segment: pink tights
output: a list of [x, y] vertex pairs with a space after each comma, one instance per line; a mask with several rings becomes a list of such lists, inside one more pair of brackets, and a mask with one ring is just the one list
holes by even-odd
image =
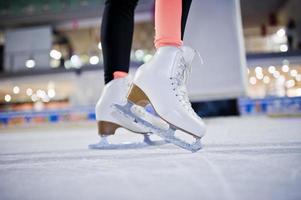
[[156, 0], [155, 3], [155, 39], [154, 44], [155, 42], [155, 47], [157, 48], [168, 45], [175, 46], [181, 46], [183, 42], [182, 43], [181, 36], [181, 28], [182, 6], [182, 0]]

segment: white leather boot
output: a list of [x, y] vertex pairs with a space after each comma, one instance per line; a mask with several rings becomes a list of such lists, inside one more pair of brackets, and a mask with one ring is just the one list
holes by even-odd
[[[112, 106], [112, 104], [126, 104], [126, 96], [128, 92], [130, 85], [133, 79], [128, 75], [127, 77], [115, 79], [106, 84], [102, 92], [101, 96], [96, 105], [95, 109], [97, 125], [98, 125], [98, 133], [101, 138], [100, 142], [97, 144], [93, 144], [89, 145], [90, 148], [95, 149], [109, 149], [126, 148], [139, 147], [147, 145], [156, 145], [157, 143], [150, 140], [148, 132], [145, 128], [139, 126], [133, 121], [126, 119], [121, 115], [117, 113]], [[131, 143], [127, 141], [126, 144], [111, 144], [109, 141], [111, 137], [115, 134], [116, 130], [121, 127], [127, 129], [132, 132], [139, 133], [144, 135], [144, 141], [141, 143]]]
[[[171, 46], [164, 47], [160, 47], [150, 61], [138, 68], [128, 95], [128, 105], [123, 107], [117, 107], [130, 117], [136, 117], [136, 121], [141, 124], [150, 131], [165, 139], [167, 141], [194, 152], [202, 148], [201, 147], [200, 138], [205, 134], [205, 125], [201, 118], [196, 114], [192, 108], [187, 94], [186, 83], [190, 70], [192, 61], [196, 51], [188, 47], [183, 47], [179, 48]], [[144, 106], [149, 103], [152, 105], [157, 115], [152, 115], [148, 112], [145, 111]], [[178, 137], [183, 133], [193, 136], [191, 140], [187, 141], [187, 138]]]

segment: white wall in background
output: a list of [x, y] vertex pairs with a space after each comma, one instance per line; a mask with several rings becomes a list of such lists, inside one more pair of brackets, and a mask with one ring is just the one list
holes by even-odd
[[245, 91], [246, 69], [245, 53], [243, 41], [241, 18], [239, 0], [199, 0], [193, 1], [191, 7], [184, 37], [184, 44], [188, 45], [198, 50], [204, 59], [204, 65], [200, 65], [200, 61], [194, 60], [193, 65], [192, 74], [189, 83], [189, 93], [192, 101], [220, 99], [232, 98], [244, 95]]
[[7, 30], [5, 33], [5, 71], [8, 72], [22, 71], [27, 70], [25, 66], [25, 62], [30, 58], [34, 59], [36, 64], [37, 68], [49, 68], [49, 54], [52, 44], [52, 38], [51, 27], [47, 26], [43, 26], [41, 27], [36, 27], [13, 29]]

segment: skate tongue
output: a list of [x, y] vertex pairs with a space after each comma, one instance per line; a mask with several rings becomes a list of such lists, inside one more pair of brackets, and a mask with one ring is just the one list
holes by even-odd
[[187, 63], [184, 57], [184, 56], [180, 58], [179, 62], [180, 62], [177, 67], [176, 69], [175, 76], [176, 80], [177, 79], [179, 87], [180, 86], [181, 86], [185, 84], [186, 83], [187, 83], [188, 78], [191, 72], [191, 65]]
[[190, 66], [195, 57], [195, 55], [197, 55], [201, 63], [202, 66], [204, 64], [204, 60], [200, 54], [201, 53], [197, 50], [187, 46], [182, 46], [181, 48], [183, 57], [184, 57], [186, 63]]
[[183, 59], [184, 57], [185, 62], [187, 65], [191, 65], [192, 62], [195, 56], [196, 52], [197, 51], [187, 46], [182, 46], [181, 48]]
[[192, 63], [195, 57], [195, 55], [198, 55], [198, 57], [202, 65], [204, 64], [204, 63], [203, 59], [198, 51], [190, 47], [186, 46], [182, 46], [181, 48], [182, 56], [180, 60], [182, 66], [184, 66], [181, 73], [183, 77], [182, 78], [183, 82], [186, 83], [189, 77], [189, 76], [192, 72]]

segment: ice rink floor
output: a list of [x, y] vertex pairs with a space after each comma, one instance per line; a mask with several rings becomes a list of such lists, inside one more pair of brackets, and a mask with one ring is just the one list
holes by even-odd
[[[191, 153], [170, 144], [158, 147], [149, 147], [141, 149], [119, 150], [88, 150], [87, 145], [98, 140], [95, 124], [91, 122], [87, 123], [48, 125], [43, 127], [25, 128], [18, 127], [6, 129], [0, 129], [0, 199], [43, 200], [66, 199], [88, 199], [145, 200], [170, 199], [174, 200], [191, 199], [196, 200], [209, 199], [276, 200], [284, 200], [301, 199], [301, 118], [274, 119], [263, 117], [249, 117], [243, 118], [232, 117], [228, 118], [218, 118], [206, 120], [208, 127], [207, 135], [203, 139], [204, 149], [196, 153]], [[120, 138], [126, 138], [125, 131], [120, 130]]]

